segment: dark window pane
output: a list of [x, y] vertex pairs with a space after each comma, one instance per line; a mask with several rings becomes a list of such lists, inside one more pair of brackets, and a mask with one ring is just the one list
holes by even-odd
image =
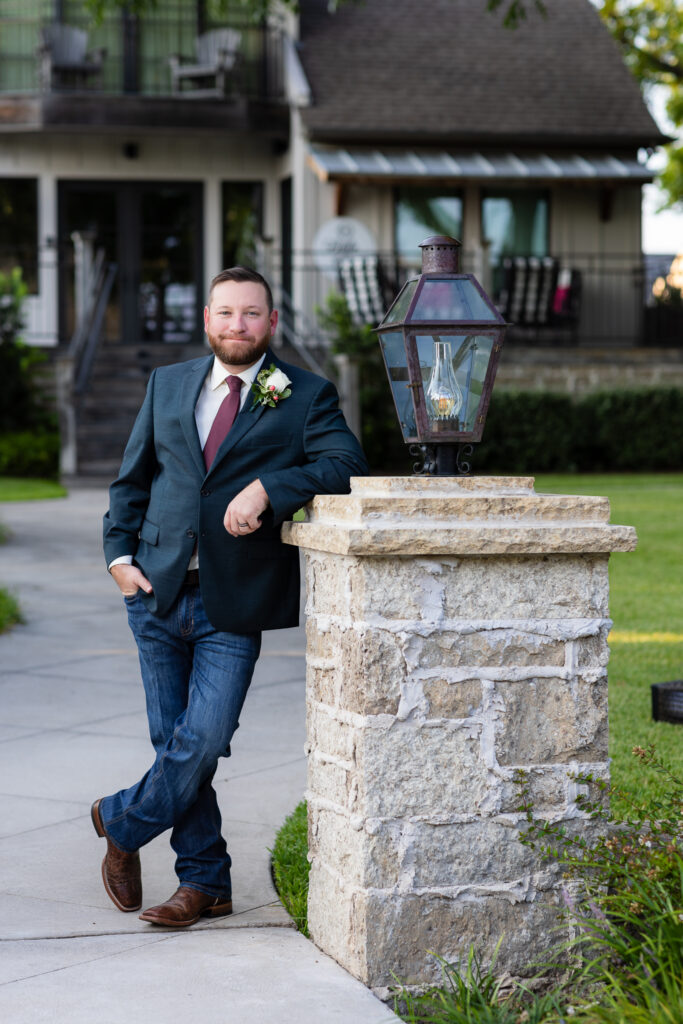
[[433, 235], [446, 235], [460, 239], [462, 230], [462, 198], [458, 194], [445, 192], [442, 188], [400, 187], [395, 190], [395, 246], [400, 256], [420, 266], [421, 262], [421, 252], [418, 245], [426, 238]]
[[257, 253], [257, 241], [262, 232], [263, 186], [261, 182], [224, 182], [222, 189], [223, 223], [223, 268], [239, 265], [255, 266]]
[[541, 190], [529, 190], [484, 193], [482, 199], [482, 230], [484, 239], [490, 243], [489, 257], [493, 271], [493, 294], [498, 295], [502, 286], [503, 276], [502, 262], [505, 257], [524, 256], [545, 257], [548, 253], [548, 231], [549, 207], [547, 194]]
[[6, 178], [0, 180], [0, 270], [6, 273], [17, 265], [22, 269], [23, 277], [32, 293], [37, 293], [37, 250], [38, 228], [37, 179], [16, 179]]
[[506, 193], [485, 193], [482, 202], [482, 216], [483, 236], [490, 244], [491, 258], [497, 262], [504, 256], [532, 256], [543, 257], [548, 254], [548, 199], [545, 193], [532, 190]]

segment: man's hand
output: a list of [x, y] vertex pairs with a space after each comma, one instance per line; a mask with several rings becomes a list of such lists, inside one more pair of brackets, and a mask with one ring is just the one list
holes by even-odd
[[259, 517], [269, 505], [268, 495], [258, 479], [256, 479], [239, 493], [228, 505], [224, 518], [224, 526], [228, 533], [235, 537], [245, 536], [262, 526]]
[[152, 584], [136, 566], [121, 563], [111, 567], [110, 573], [124, 596], [134, 596], [140, 588], [149, 594], [153, 591]]

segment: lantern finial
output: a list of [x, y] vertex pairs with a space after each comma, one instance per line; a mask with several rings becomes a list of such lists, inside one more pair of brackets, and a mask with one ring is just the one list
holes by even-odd
[[459, 250], [462, 244], [451, 236], [437, 235], [426, 239], [418, 245], [422, 251], [422, 273], [459, 273]]

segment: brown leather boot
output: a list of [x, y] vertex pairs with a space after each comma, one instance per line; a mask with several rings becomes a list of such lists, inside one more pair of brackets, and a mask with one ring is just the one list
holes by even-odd
[[209, 895], [190, 887], [180, 886], [174, 895], [163, 904], [147, 909], [140, 915], [140, 919], [156, 925], [177, 928], [187, 927], [197, 922], [202, 916], [209, 917], [225, 916], [232, 913], [232, 900]]
[[91, 817], [95, 830], [99, 836], [107, 839], [107, 852], [102, 863], [102, 874], [105, 890], [117, 908], [124, 912], [131, 912], [139, 910], [142, 904], [141, 866], [139, 852], [128, 853], [119, 849], [108, 836], [102, 822], [99, 810], [101, 798], [93, 803], [91, 810]]

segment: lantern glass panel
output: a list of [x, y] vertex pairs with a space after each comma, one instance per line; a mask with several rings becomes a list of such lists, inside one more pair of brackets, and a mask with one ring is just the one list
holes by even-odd
[[431, 335], [419, 334], [415, 337], [423, 384], [427, 414], [431, 428], [473, 432], [495, 339], [491, 336], [470, 334], [466, 335]]
[[404, 286], [382, 321], [380, 326], [385, 324], [402, 322], [404, 320], [416, 289], [419, 280], [416, 278], [408, 281]]
[[429, 279], [424, 281], [421, 293], [411, 317], [411, 321], [484, 321], [497, 322], [497, 315], [489, 306], [472, 281], [467, 278]]
[[404, 440], [416, 436], [417, 432], [414, 407], [412, 397], [412, 392], [409, 386], [409, 375], [403, 334], [399, 331], [379, 333], [380, 343], [389, 379], [395, 405]]

